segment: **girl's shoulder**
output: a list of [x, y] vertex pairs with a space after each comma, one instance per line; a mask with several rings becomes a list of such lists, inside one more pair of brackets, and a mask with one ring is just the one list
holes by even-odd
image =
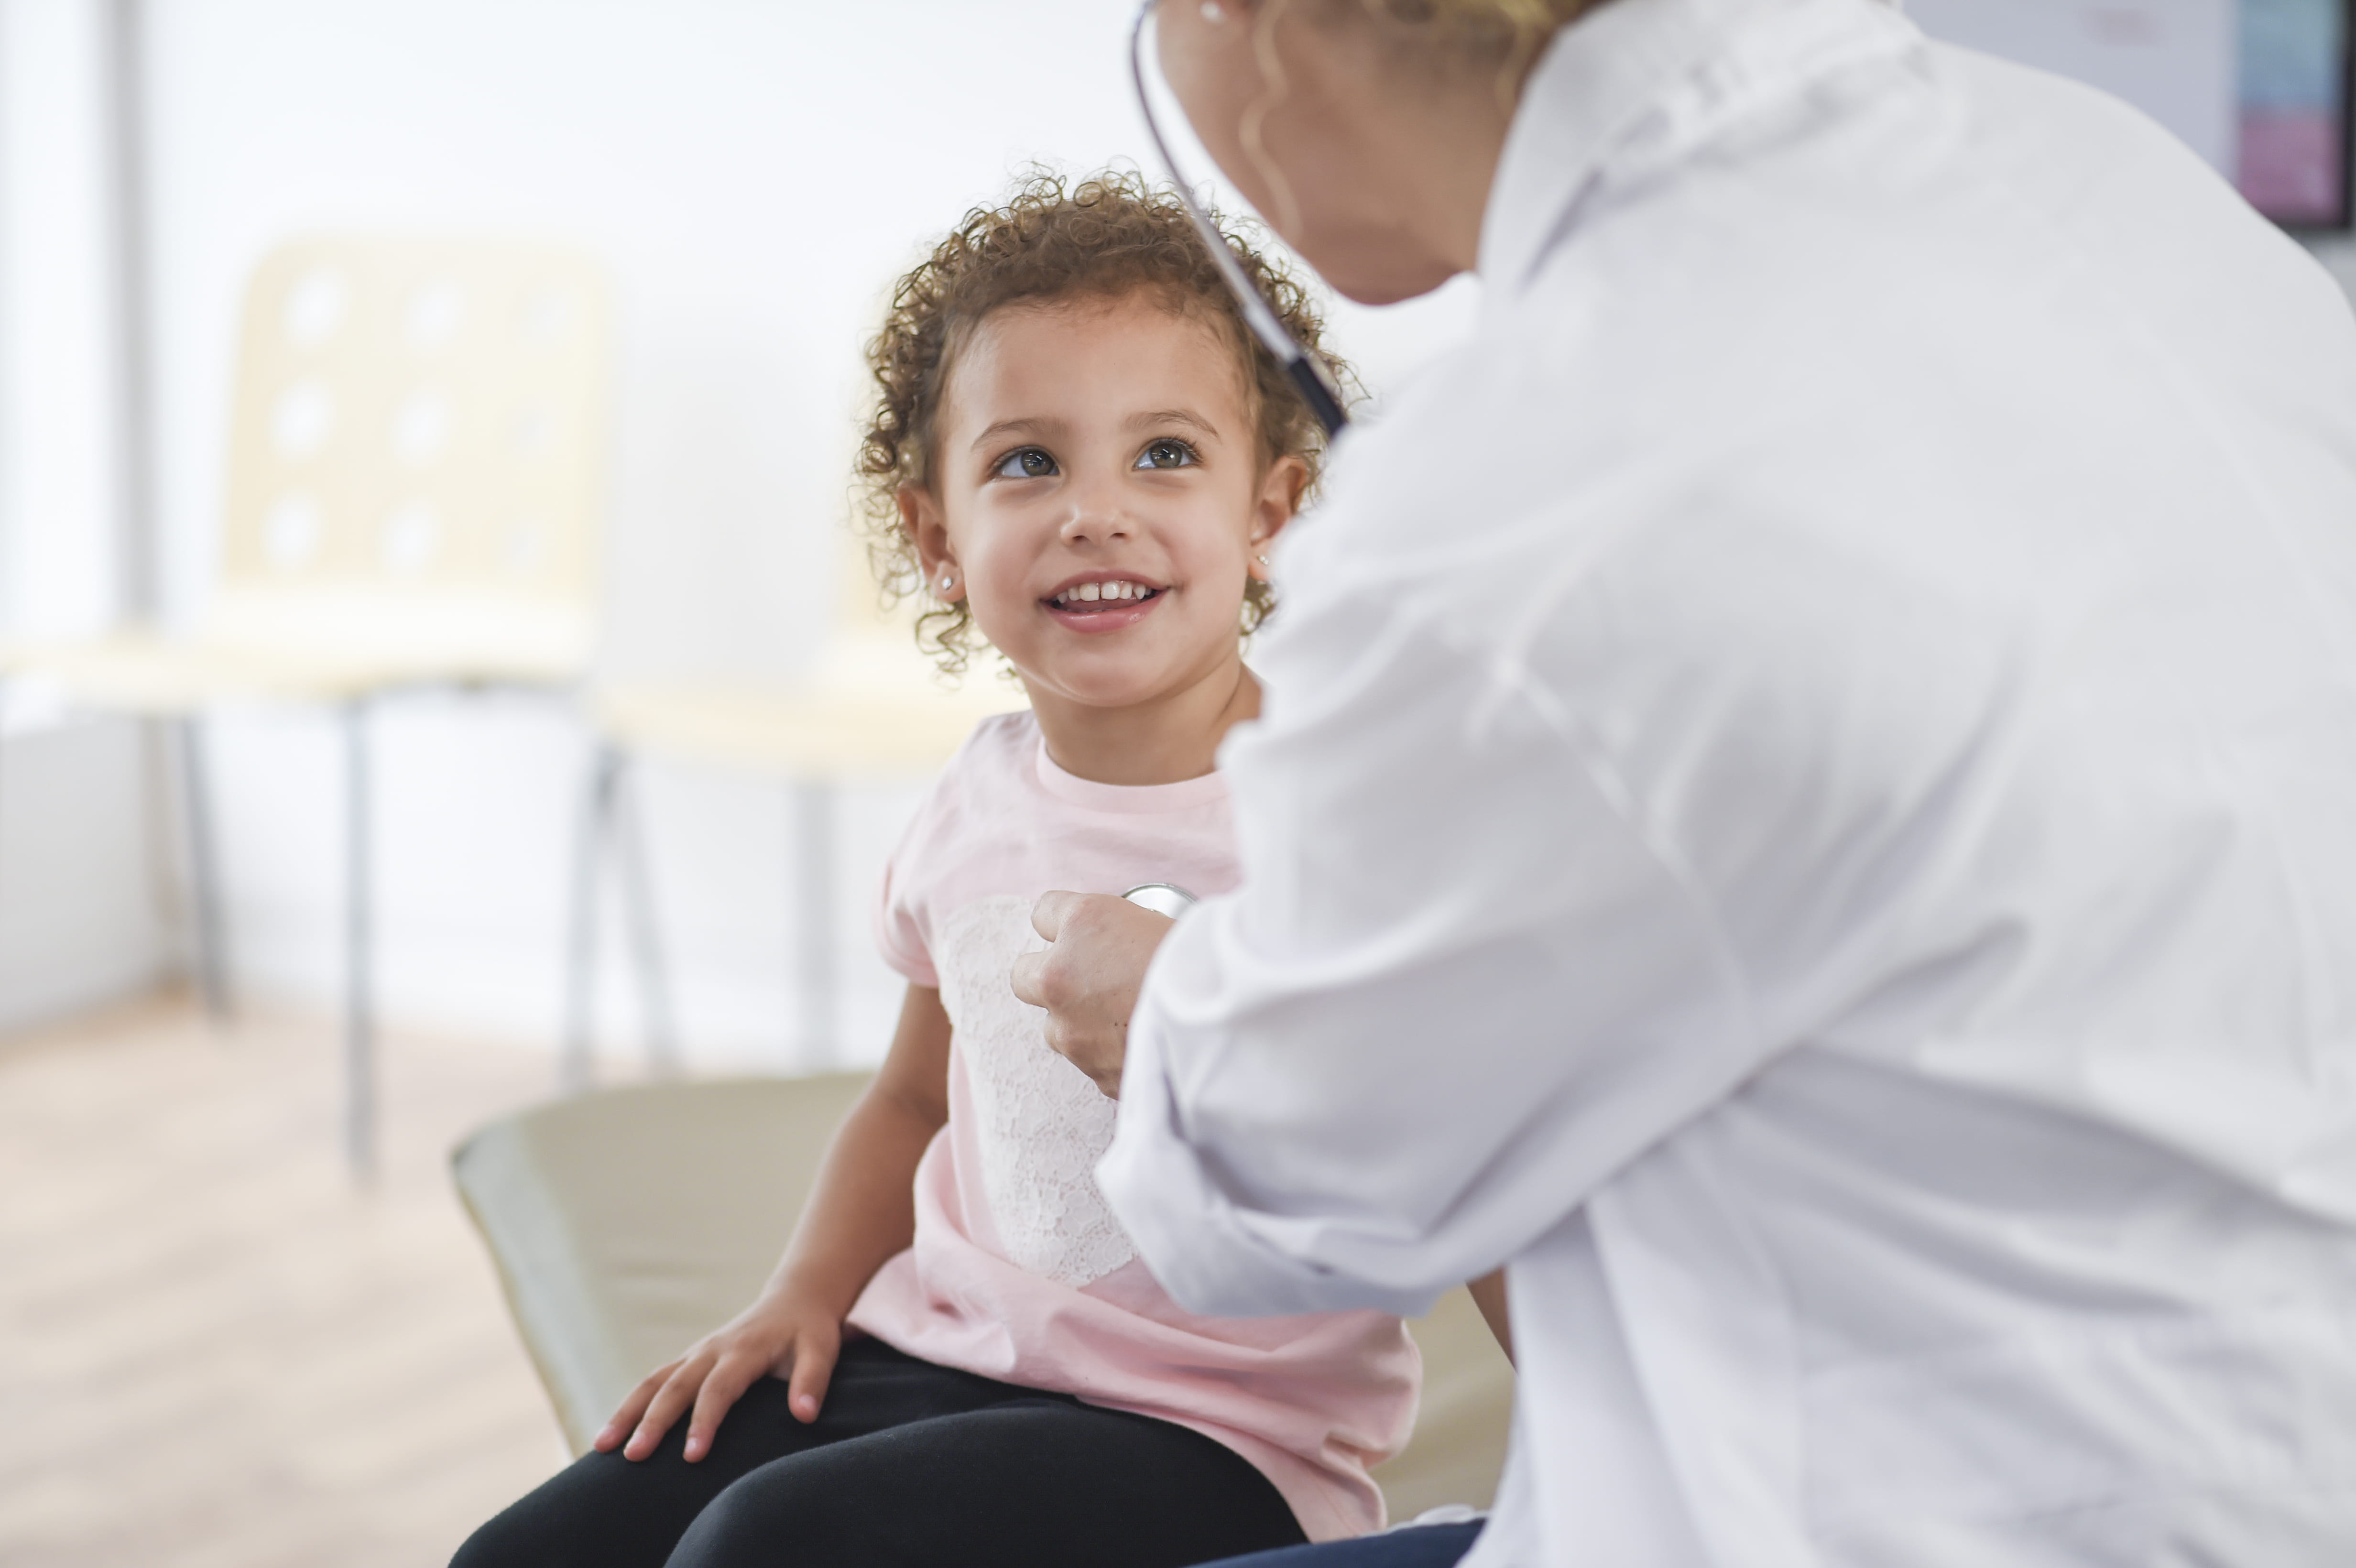
[[1028, 707], [980, 720], [945, 766], [935, 785], [932, 797], [937, 805], [987, 810], [1001, 808], [1035, 791], [1035, 759], [1043, 742], [1036, 719]]
[[1032, 813], [1025, 788], [1026, 771], [1039, 746], [1037, 724], [1027, 709], [982, 719], [942, 770], [885, 865], [877, 912], [877, 937], [887, 962], [916, 984], [937, 987], [941, 982], [932, 956], [937, 915], [960, 901], [978, 879], [985, 884], [1004, 879], [1006, 857], [1029, 839], [1022, 826]]
[[981, 719], [943, 768], [911, 823], [895, 859], [904, 866], [934, 862], [980, 835], [987, 840], [1036, 811], [1035, 759], [1042, 744], [1035, 717], [1026, 709]]

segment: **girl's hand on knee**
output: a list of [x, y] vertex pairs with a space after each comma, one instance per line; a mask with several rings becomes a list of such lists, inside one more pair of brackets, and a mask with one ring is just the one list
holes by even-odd
[[770, 1375], [789, 1377], [788, 1409], [804, 1424], [816, 1420], [841, 1348], [840, 1316], [790, 1296], [766, 1296], [727, 1325], [699, 1341], [686, 1355], [654, 1371], [631, 1392], [592, 1443], [597, 1452], [621, 1451], [631, 1461], [647, 1459], [682, 1414], [690, 1415], [682, 1457], [692, 1463], [708, 1455], [717, 1430], [729, 1409], [757, 1379]]

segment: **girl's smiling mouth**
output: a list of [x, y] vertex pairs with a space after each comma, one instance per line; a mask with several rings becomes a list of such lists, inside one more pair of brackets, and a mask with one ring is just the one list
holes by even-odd
[[1090, 633], [1108, 633], [1133, 625], [1151, 613], [1168, 590], [1139, 578], [1111, 574], [1096, 574], [1066, 582], [1040, 601], [1054, 619], [1070, 629]]

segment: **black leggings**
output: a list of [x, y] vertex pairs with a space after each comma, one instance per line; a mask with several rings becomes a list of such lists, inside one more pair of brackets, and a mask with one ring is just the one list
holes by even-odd
[[1303, 1541], [1288, 1506], [1271, 1483], [1236, 1452], [1188, 1428], [932, 1365], [867, 1339], [845, 1345], [818, 1421], [807, 1426], [789, 1414], [784, 1381], [760, 1379], [728, 1413], [707, 1456], [691, 1466], [682, 1459], [683, 1417], [644, 1462], [592, 1451], [481, 1527], [456, 1553], [451, 1568], [1173, 1568]]

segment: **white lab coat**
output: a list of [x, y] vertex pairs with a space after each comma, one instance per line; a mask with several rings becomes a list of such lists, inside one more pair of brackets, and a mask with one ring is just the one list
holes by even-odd
[[2092, 91], [1925, 41], [1874, 0], [1614, 0], [1551, 47], [1515, 121], [1481, 240], [1485, 312], [1473, 341], [1340, 450], [1331, 505], [1293, 529], [1279, 564], [1285, 607], [1258, 650], [1267, 715], [1226, 747], [1247, 885], [1183, 917], [1157, 958], [1132, 1028], [1118, 1137], [1098, 1178], [1153, 1272], [1188, 1307], [1251, 1315], [1370, 1304], [1406, 1312], [1507, 1260], [1521, 1366], [1513, 1459], [1476, 1567], [2356, 1564], [2356, 325], [2329, 278], [2155, 126]]

